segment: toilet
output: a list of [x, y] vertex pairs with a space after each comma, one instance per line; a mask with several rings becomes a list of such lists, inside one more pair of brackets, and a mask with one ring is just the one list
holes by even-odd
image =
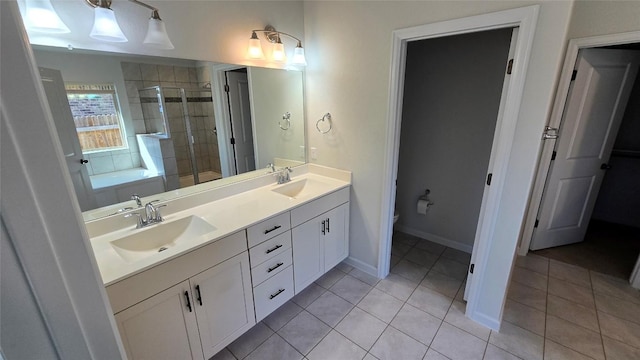
[[393, 223], [394, 224], [398, 221], [399, 217], [399, 213], [397, 210], [395, 212], [394, 210]]

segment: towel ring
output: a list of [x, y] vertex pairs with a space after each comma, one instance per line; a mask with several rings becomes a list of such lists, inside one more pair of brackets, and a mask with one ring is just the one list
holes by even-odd
[[290, 112], [285, 112], [282, 117], [282, 120], [286, 121], [286, 127], [283, 127], [283, 125], [282, 121], [280, 121], [278, 122], [279, 126], [282, 130], [288, 130], [291, 126], [291, 119], [290, 121], [291, 116]]
[[[316, 122], [316, 128], [320, 134], [325, 134], [332, 130], [332, 120], [331, 115], [330, 113], [326, 113], [323, 117]], [[320, 122], [324, 122], [327, 121], [329, 125], [329, 127], [326, 131], [322, 131], [319, 126]]]

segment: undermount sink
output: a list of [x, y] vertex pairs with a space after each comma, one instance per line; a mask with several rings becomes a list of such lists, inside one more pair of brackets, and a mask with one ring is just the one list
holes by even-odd
[[271, 190], [272, 191], [285, 196], [296, 199], [322, 191], [328, 186], [321, 182], [306, 178], [301, 180], [291, 181], [291, 182], [277, 187]]
[[169, 249], [174, 246], [194, 238], [216, 230], [216, 228], [198, 216], [190, 216], [178, 220], [151, 226], [149, 228], [139, 230], [134, 234], [112, 241], [111, 245], [118, 254], [127, 262], [133, 262], [150, 256]]

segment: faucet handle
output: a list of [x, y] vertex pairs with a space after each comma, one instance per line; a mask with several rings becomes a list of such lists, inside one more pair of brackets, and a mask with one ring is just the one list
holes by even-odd
[[167, 204], [163, 204], [155, 207], [155, 218], [154, 218], [156, 222], [162, 222], [164, 219], [161, 214], [159, 209], [165, 207], [167, 207]]
[[136, 228], [139, 229], [145, 226], [146, 225], [146, 221], [143, 219], [142, 215], [138, 212], [133, 212], [125, 215], [123, 216], [126, 218], [127, 218], [135, 216], [137, 217], [137, 223]]
[[132, 200], [136, 201], [138, 207], [142, 207], [142, 203], [139, 195], [137, 194], [132, 194], [131, 197]]

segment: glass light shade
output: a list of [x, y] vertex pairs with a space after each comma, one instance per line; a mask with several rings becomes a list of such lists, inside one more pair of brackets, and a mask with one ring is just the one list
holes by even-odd
[[162, 20], [150, 18], [149, 20], [148, 29], [146, 36], [143, 42], [146, 45], [154, 48], [170, 50], [175, 48], [168, 36], [164, 22]]
[[260, 40], [257, 38], [251, 38], [249, 42], [248, 53], [248, 57], [251, 59], [264, 59], [264, 56]]
[[282, 62], [286, 61], [286, 56], [284, 46], [281, 42], [280, 42], [273, 44], [273, 50], [272, 54], [273, 60], [278, 62]]
[[28, 29], [34, 31], [50, 33], [70, 33], [69, 29], [60, 18], [54, 9], [50, 1], [48, 0], [26, 0], [26, 24]]
[[294, 49], [294, 54], [292, 60], [292, 64], [296, 65], [305, 66], [307, 65], [303, 47], [299, 46]]
[[128, 40], [118, 25], [115, 14], [111, 9], [99, 7], [94, 8], [94, 23], [89, 37], [99, 40], [113, 42], [127, 42]]

